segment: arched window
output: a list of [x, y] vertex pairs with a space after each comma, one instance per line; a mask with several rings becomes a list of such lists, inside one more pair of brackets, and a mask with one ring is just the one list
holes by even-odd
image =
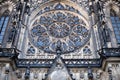
[[120, 19], [117, 15], [113, 9], [112, 8], [110, 14], [111, 18], [110, 16], [112, 24], [116, 38], [118, 44], [120, 44]]
[[3, 12], [5, 13], [0, 17], [0, 45], [2, 43], [5, 32], [8, 22], [9, 18], [8, 11]]

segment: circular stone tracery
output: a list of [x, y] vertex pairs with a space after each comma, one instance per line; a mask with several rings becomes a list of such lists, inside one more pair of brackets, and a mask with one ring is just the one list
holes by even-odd
[[53, 24], [49, 26], [49, 33], [54, 37], [59, 38], [63, 38], [69, 35], [70, 31], [70, 26], [65, 23], [57, 22], [55, 23], [53, 23]]
[[30, 39], [33, 44], [40, 49], [46, 52], [51, 53], [55, 53], [58, 46], [59, 47], [60, 47], [62, 51], [62, 52], [67, 53], [75, 51], [77, 49], [81, 48], [89, 39], [89, 31], [87, 27], [86, 29], [86, 25], [82, 19], [77, 15], [75, 15], [71, 13], [68, 11], [56, 11], [52, 12], [48, 12], [41, 15], [39, 21], [35, 22], [35, 23], [30, 30]]

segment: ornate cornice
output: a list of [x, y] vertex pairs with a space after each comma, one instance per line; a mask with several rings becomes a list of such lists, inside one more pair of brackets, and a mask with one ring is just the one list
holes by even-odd
[[[87, 68], [89, 66], [92, 68], [103, 68], [104, 70], [105, 65], [106, 65], [110, 58], [114, 58], [115, 59], [111, 60], [115, 62], [120, 60], [119, 58], [120, 56], [119, 51], [120, 53], [120, 48], [104, 48], [99, 51], [97, 52], [100, 54], [100, 58], [88, 59], [65, 59], [61, 58], [66, 66], [66, 67], [71, 68]], [[0, 48], [0, 56], [1, 60], [3, 58], [5, 58], [5, 60], [10, 59], [12, 63], [13, 62], [15, 63], [17, 68], [25, 68], [29, 66], [32, 68], [50, 68], [55, 60], [56, 59], [20, 59], [19, 60], [18, 55], [20, 51], [14, 48]], [[2, 61], [4, 62], [3, 59]], [[107, 59], [107, 63], [106, 61]]]

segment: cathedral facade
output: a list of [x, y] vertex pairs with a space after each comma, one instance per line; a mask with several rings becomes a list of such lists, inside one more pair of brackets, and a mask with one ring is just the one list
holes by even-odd
[[0, 3], [0, 80], [120, 80], [120, 22], [120, 0], [1, 0]]

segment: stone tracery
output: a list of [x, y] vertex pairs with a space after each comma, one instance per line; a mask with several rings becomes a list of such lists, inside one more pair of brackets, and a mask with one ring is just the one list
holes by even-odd
[[[17, 22], [20, 23], [21, 32], [20, 32], [19, 41], [14, 41], [19, 43], [21, 44], [18, 44], [17, 48], [21, 50], [19, 60], [15, 53], [19, 52], [15, 49], [9, 49], [8, 47], [12, 48], [15, 47], [11, 45], [12, 42], [7, 43], [9, 42], [4, 41], [3, 45], [2, 46], [6, 45], [6, 49], [2, 48], [1, 47], [0, 55], [1, 59], [0, 70], [1, 74], [0, 79], [6, 79], [15, 80], [19, 79], [21, 80], [26, 79], [30, 79], [34, 80], [38, 79], [43, 80], [47, 80], [46, 77], [51, 78], [49, 79], [48, 80], [61, 80], [65, 79], [69, 80], [92, 79], [96, 80], [98, 79], [103, 80], [107, 80], [112, 79], [119, 80], [119, 63], [120, 59], [117, 57], [120, 57], [119, 52], [120, 52], [119, 47], [119, 45], [116, 49], [115, 46], [110, 44], [117, 44], [113, 41], [107, 41], [107, 45], [103, 46], [101, 51], [101, 45], [99, 45], [99, 41], [104, 44], [104, 42], [99, 39], [103, 34], [100, 33], [103, 31], [97, 32], [97, 27], [102, 27], [99, 23], [103, 22], [101, 21], [95, 24], [91, 30], [91, 33], [89, 32], [90, 30], [86, 24], [86, 22], [79, 16], [82, 15], [82, 17], [84, 13], [81, 9], [77, 9], [73, 4], [67, 5], [63, 4], [68, 1], [71, 3], [79, 3], [77, 4], [84, 8], [88, 8], [90, 7], [85, 7], [90, 3], [85, 3], [90, 0], [29, 0], [30, 2], [33, 1], [33, 3], [37, 3], [38, 8], [37, 8], [33, 6], [31, 7], [34, 8], [33, 12], [34, 12], [35, 9], [36, 14], [33, 13], [35, 16], [32, 16], [32, 11], [27, 16], [25, 12], [25, 19], [21, 19], [27, 23], [27, 21], [26, 16], [30, 18], [31, 19], [29, 25], [30, 23], [31, 25], [32, 19], [34, 23], [31, 26], [25, 27], [25, 25], [21, 24], [21, 20]], [[50, 68], [51, 66], [52, 65], [58, 63], [51, 60], [56, 60], [57, 56], [53, 54], [46, 54], [46, 52], [56, 52], [56, 46], [61, 47], [62, 51], [67, 53], [71, 52], [71, 54], [62, 54], [60, 57], [61, 61], [63, 61], [62, 66], [59, 63], [56, 67]], [[106, 0], [108, 1], [100, 0], [94, 0], [96, 1], [91, 0], [92, 1], [94, 2], [92, 6], [95, 7], [99, 7], [96, 5], [98, 1], [102, 1], [106, 3], [106, 4], [110, 3], [110, 6], [106, 6], [105, 13], [111, 13], [108, 11], [111, 6], [112, 1]], [[70, 75], [71, 79], [67, 79], [67, 78], [66, 74]], [[27, 0], [21, 0], [23, 5]], [[101, 14], [96, 14], [96, 16], [90, 16], [93, 18], [100, 15]], [[96, 56], [98, 51], [98, 54], [100, 49], [100, 56]], [[49, 77], [49, 71], [51, 68], [51, 76]], [[11, 25], [8, 25], [8, 29], [12, 30], [11, 29]], [[40, 13], [36, 12], [36, 9], [39, 9]], [[105, 14], [105, 17], [109, 19], [108, 15]], [[42, 6], [47, 3], [47, 5], [50, 1], [49, 5]], [[90, 18], [91, 24], [92, 25], [94, 25], [91, 20]], [[26, 30], [26, 28], [29, 28], [29, 32]], [[85, 14], [83, 18], [87, 18]], [[107, 26], [113, 27], [112, 26], [108, 24]], [[13, 19], [12, 20], [12, 21], [16, 19], [19, 19], [17, 18]], [[107, 23], [110, 20], [106, 20]], [[10, 33], [6, 31], [8, 35]], [[7, 37], [5, 34], [5, 40]], [[97, 21], [98, 20], [94, 19], [93, 22], [96, 20]], [[4, 56], [6, 58], [3, 60]], [[17, 68], [16, 72], [14, 70]], [[114, 0], [113, 0], [114, 3], [116, 1]], [[16, 68], [14, 65], [15, 62]], [[118, 12], [120, 11], [114, 10]], [[58, 74], [62, 73], [62, 75]], [[103, 7], [102, 5], [101, 10]], [[29, 34], [31, 35], [28, 37]], [[114, 39], [116, 38], [111, 37]], [[55, 6], [54, 4], [55, 1]], [[41, 8], [38, 7], [40, 6]], [[115, 8], [117, 7], [112, 7]]]
[[[41, 49], [46, 52], [53, 53], [55, 52], [59, 44], [59, 46], [62, 50], [63, 53], [67, 52], [67, 53], [75, 51], [77, 49], [81, 48], [89, 39], [89, 31], [88, 24], [87, 26], [85, 21], [80, 17], [81, 15], [73, 11], [73, 13], [71, 10], [71, 9], [65, 11], [61, 11], [65, 9], [63, 5], [59, 3], [52, 9], [55, 9], [53, 13], [47, 6], [45, 9], [46, 12], [39, 14], [39, 20], [37, 17], [37, 19], [33, 24], [31, 29], [29, 31], [31, 32], [29, 32], [31, 36], [30, 37], [31, 41], [34, 45], [40, 49]], [[72, 10], [75, 10], [74, 7]]]

